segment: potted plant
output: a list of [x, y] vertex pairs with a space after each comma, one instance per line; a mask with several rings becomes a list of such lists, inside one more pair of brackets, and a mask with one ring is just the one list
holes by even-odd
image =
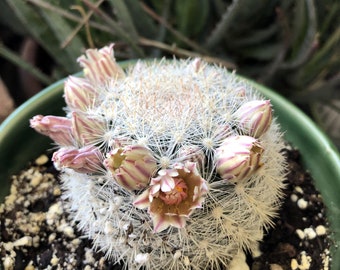
[[[31, 120], [31, 126], [56, 142], [59, 148], [53, 155], [54, 164], [63, 171], [62, 179], [69, 210], [80, 228], [108, 257], [118, 261], [122, 259], [128, 267], [144, 267], [152, 269], [159, 267], [211, 267], [229, 263], [243, 249], [255, 249], [256, 243], [261, 240], [264, 228], [268, 227], [279, 206], [279, 201], [284, 184], [284, 160], [280, 152], [284, 144], [276, 120], [280, 124], [286, 139], [301, 151], [306, 165], [311, 171], [326, 201], [330, 221], [334, 232], [333, 239], [338, 242], [336, 213], [340, 204], [336, 191], [340, 189], [340, 163], [338, 153], [311, 121], [292, 105], [266, 88], [214, 66], [209, 66], [200, 60], [146, 63], [137, 62], [125, 73], [112, 57], [112, 47], [105, 47], [99, 51], [90, 49], [79, 61], [84, 69], [85, 79], [74, 77], [67, 78], [64, 95], [67, 107], [67, 117], [62, 116], [63, 101], [61, 97], [64, 81], [60, 81], [36, 96], [6, 120], [1, 129], [1, 173], [4, 180], [27, 162], [48, 148], [48, 143], [20, 122]], [[332, 249], [333, 268], [339, 264], [337, 250]], [[11, 159], [14, 145], [21, 152]], [[259, 90], [268, 100], [260, 98], [252, 88]], [[278, 120], [273, 119], [271, 105], [272, 103]], [[60, 116], [42, 116], [41, 114], [55, 114]]]

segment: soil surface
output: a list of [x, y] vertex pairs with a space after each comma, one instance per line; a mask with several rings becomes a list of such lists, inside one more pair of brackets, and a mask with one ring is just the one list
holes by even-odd
[[[30, 270], [35, 269], [122, 269], [121, 265], [112, 263], [106, 259], [101, 252], [96, 252], [91, 249], [91, 241], [81, 236], [75, 225], [70, 222], [62, 204], [58, 173], [44, 154], [18, 175], [14, 176], [10, 194], [0, 208], [0, 225], [1, 229], [0, 250], [0, 255], [4, 269]], [[284, 153], [287, 157], [288, 165], [287, 186], [285, 190], [285, 197], [278, 217], [275, 221], [276, 226], [267, 232], [257, 254], [248, 254], [247, 262], [250, 270], [330, 270], [330, 257], [329, 250], [331, 243], [324, 205], [321, 196], [314, 186], [310, 175], [305, 171], [301, 165], [298, 151], [285, 149]]]

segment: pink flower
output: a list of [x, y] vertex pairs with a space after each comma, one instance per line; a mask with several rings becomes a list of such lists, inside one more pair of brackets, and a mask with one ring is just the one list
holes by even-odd
[[129, 190], [136, 190], [144, 188], [149, 184], [151, 178], [157, 169], [157, 165], [156, 161], [149, 150], [143, 146], [137, 145], [130, 145], [123, 148], [117, 148], [109, 152], [106, 157], [104, 161], [104, 165], [111, 173], [116, 182], [123, 187]]
[[66, 103], [70, 109], [78, 111], [84, 111], [88, 108], [94, 105], [94, 100], [97, 94], [96, 90], [94, 88], [91, 84], [87, 79], [70, 76], [66, 81], [64, 87], [64, 98]]
[[264, 150], [259, 142], [255, 138], [248, 136], [233, 136], [225, 139], [221, 146], [216, 150], [216, 170], [224, 180], [228, 180], [237, 181], [247, 178], [255, 171], [261, 166], [260, 159], [262, 154]]
[[72, 119], [71, 117], [72, 125], [72, 131], [75, 138], [77, 142], [81, 145], [94, 144], [102, 139], [104, 131], [105, 123], [104, 121], [99, 120], [95, 118], [92, 118], [87, 115], [81, 113], [73, 112], [72, 113]]
[[54, 164], [57, 169], [68, 168], [72, 169], [77, 172], [82, 173], [92, 173], [98, 171], [102, 164], [101, 159], [101, 154], [98, 148], [91, 146], [86, 146], [80, 149], [72, 148], [61, 148], [57, 151], [53, 153], [52, 160]]
[[234, 117], [238, 120], [243, 129], [245, 129], [248, 135], [258, 138], [267, 131], [271, 124], [272, 118], [272, 113], [271, 104], [269, 100], [254, 100], [244, 104], [234, 113]]
[[60, 145], [67, 146], [73, 144], [72, 129], [72, 124], [71, 120], [65, 117], [51, 116], [35, 115], [30, 121], [30, 126], [40, 133], [44, 135], [48, 136], [54, 141]]
[[196, 208], [200, 208], [204, 200], [204, 196], [208, 191], [206, 181], [198, 174], [195, 163], [190, 162], [186, 162], [185, 165], [181, 163], [176, 164], [173, 168], [161, 170], [158, 173], [158, 177], [151, 179], [150, 187], [141, 194], [137, 198], [134, 202], [135, 206], [142, 209], [147, 208], [153, 222], [154, 230], [156, 233], [164, 230], [171, 226], [182, 228], [184, 227], [188, 218]]
[[95, 49], [90, 49], [86, 50], [86, 55], [87, 56], [83, 55], [77, 59], [80, 64], [82, 68], [83, 66], [85, 76], [93, 83], [104, 83], [113, 78], [113, 79], [125, 76], [124, 72], [120, 66], [116, 62], [114, 57], [113, 48], [113, 44], [109, 45], [111, 46], [106, 46], [99, 50]]

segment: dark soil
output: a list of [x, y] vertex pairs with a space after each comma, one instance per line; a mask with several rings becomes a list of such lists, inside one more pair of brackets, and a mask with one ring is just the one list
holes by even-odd
[[[328, 225], [325, 212], [326, 210], [321, 196], [313, 184], [310, 174], [304, 170], [300, 162], [300, 156], [298, 151], [294, 150], [284, 150], [287, 157], [288, 165], [287, 186], [285, 192], [286, 196], [279, 214], [279, 218], [275, 222], [276, 226], [268, 232], [260, 246], [263, 255], [252, 260], [252, 270], [274, 270], [272, 269], [292, 270], [296, 269], [303, 270], [323, 270], [330, 269], [329, 249], [331, 240], [329, 238], [327, 229]], [[278, 265], [282, 268], [273, 268], [273, 265]]]
[[[79, 233], [69, 221], [67, 215], [62, 208], [58, 178], [58, 173], [50, 162], [45, 157], [38, 159], [19, 175], [13, 177], [11, 192], [0, 209], [1, 234], [0, 245], [0, 255], [4, 269], [86, 269], [121, 269], [120, 265], [115, 265], [106, 260], [102, 253], [92, 251], [90, 241], [81, 237]], [[289, 165], [287, 179], [286, 195], [279, 216], [275, 221], [276, 226], [268, 232], [260, 246], [259, 254], [248, 254], [248, 261], [250, 270], [328, 270], [330, 261], [329, 254], [330, 240], [324, 205], [320, 194], [315, 189], [310, 175], [301, 166], [298, 150], [284, 150]]]

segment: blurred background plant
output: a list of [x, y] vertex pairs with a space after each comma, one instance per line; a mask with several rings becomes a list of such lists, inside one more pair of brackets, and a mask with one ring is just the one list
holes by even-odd
[[0, 94], [12, 98], [13, 102], [8, 106], [10, 110], [54, 81], [78, 71], [78, 66], [74, 61], [86, 48], [103, 46], [111, 42], [115, 43], [116, 60], [122, 60], [139, 58], [170, 57], [185, 58], [198, 56], [209, 62], [222, 65], [269, 87], [291, 100], [311, 116], [325, 130], [338, 146], [340, 145], [340, 2], [336, 0], [258, 0], [81, 0], [1, 0], [0, 5], [0, 77], [3, 83]]

